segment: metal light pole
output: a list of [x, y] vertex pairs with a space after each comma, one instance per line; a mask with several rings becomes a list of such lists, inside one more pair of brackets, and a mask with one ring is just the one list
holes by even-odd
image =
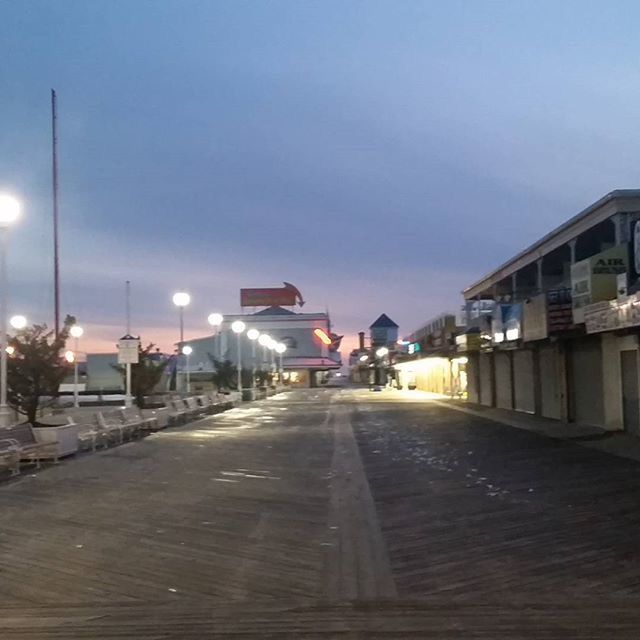
[[182, 352], [186, 357], [186, 390], [188, 395], [191, 391], [190, 380], [190, 368], [189, 357], [193, 350], [190, 345], [186, 345], [182, 348]]
[[[180, 354], [184, 340], [184, 309], [190, 302], [190, 295], [185, 292], [178, 292], [173, 295], [173, 304], [179, 308], [179, 325], [180, 337], [178, 354]], [[176, 387], [178, 386], [176, 383]]]
[[279, 357], [279, 380], [280, 384], [283, 384], [283, 355], [286, 350], [286, 345], [282, 343], [278, 343], [275, 349]]
[[268, 334], [261, 334], [258, 339], [259, 344], [262, 346], [262, 363], [264, 363], [265, 369], [265, 373], [267, 370], [268, 363], [266, 354], [268, 346], [272, 339]]
[[238, 377], [237, 384], [237, 390], [242, 393], [242, 365], [241, 342], [241, 335], [244, 331], [246, 326], [244, 322], [240, 320], [237, 320], [232, 323], [231, 327], [233, 332], [237, 334], [237, 373]]
[[222, 358], [222, 343], [221, 336], [220, 327], [224, 320], [223, 314], [218, 313], [212, 313], [207, 317], [208, 322], [214, 329], [214, 338], [218, 348], [217, 349], [220, 361]]
[[7, 403], [7, 322], [8, 297], [8, 284], [6, 258], [8, 241], [8, 227], [17, 220], [20, 214], [21, 206], [17, 200], [7, 194], [0, 194], [0, 348], [1, 352], [0, 357], [0, 427], [9, 427], [11, 413]]
[[251, 342], [252, 348], [252, 381], [251, 388], [255, 390], [256, 374], [256, 341], [259, 339], [260, 335], [259, 331], [253, 328], [247, 332], [247, 336]]
[[74, 340], [74, 408], [79, 408], [78, 379], [78, 358], [79, 338], [83, 335], [84, 331], [82, 327], [78, 325], [73, 325], [70, 329], [70, 333]]
[[275, 386], [275, 377], [276, 371], [275, 356], [276, 340], [271, 339], [267, 347], [269, 350], [271, 355], [270, 360], [271, 360], [270, 365], [270, 369], [272, 376], [272, 386]]

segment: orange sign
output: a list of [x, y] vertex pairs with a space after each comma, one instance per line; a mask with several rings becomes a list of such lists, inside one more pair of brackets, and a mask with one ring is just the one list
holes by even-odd
[[293, 306], [297, 304], [301, 307], [305, 304], [300, 291], [293, 285], [284, 281], [284, 287], [280, 288], [244, 288], [240, 290], [241, 304], [242, 307], [270, 306]]

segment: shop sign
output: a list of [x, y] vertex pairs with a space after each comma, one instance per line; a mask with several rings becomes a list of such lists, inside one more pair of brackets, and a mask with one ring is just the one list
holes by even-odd
[[481, 338], [479, 333], [470, 333], [456, 336], [455, 340], [456, 344], [456, 348], [458, 352], [479, 351], [480, 349]]
[[640, 326], [640, 292], [618, 300], [604, 301], [587, 306], [584, 310], [586, 330], [588, 334]]
[[575, 328], [573, 320], [572, 299], [571, 290], [566, 287], [561, 289], [551, 290], [547, 292], [547, 326], [549, 334], [567, 331]]
[[596, 302], [612, 299], [616, 297], [618, 275], [627, 271], [628, 267], [628, 249], [626, 245], [621, 245], [609, 249], [584, 260], [577, 262], [571, 266], [572, 299], [573, 311], [573, 319], [575, 323], [584, 322], [584, 308]]
[[492, 340], [494, 344], [499, 344], [503, 342], [512, 342], [521, 339], [522, 313], [522, 305], [519, 303], [507, 305], [497, 305], [495, 314], [492, 319]]
[[295, 286], [290, 283], [284, 282], [284, 287], [278, 288], [242, 288], [240, 291], [241, 307], [270, 306], [293, 306], [297, 304], [301, 307], [305, 304], [300, 292]]
[[547, 294], [540, 294], [530, 299], [523, 304], [523, 339], [525, 342], [530, 341], [542, 340], [548, 337], [547, 308]]
[[139, 351], [140, 341], [138, 338], [128, 335], [124, 335], [118, 342], [118, 364], [137, 364], [139, 361]]

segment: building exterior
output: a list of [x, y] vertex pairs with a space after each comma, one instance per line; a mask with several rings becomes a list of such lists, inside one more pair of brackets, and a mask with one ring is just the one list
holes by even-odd
[[[330, 319], [328, 313], [297, 313], [279, 306], [272, 306], [251, 314], [228, 314], [215, 334], [184, 341], [194, 350], [189, 357], [188, 369], [195, 380], [206, 378], [214, 371], [214, 360], [228, 360], [237, 366], [239, 358], [243, 369], [270, 370], [279, 369], [279, 356], [247, 338], [247, 331], [252, 328], [284, 344], [287, 348], [282, 359], [285, 382], [298, 387], [314, 387], [321, 384], [328, 371], [341, 369], [339, 348], [341, 337], [332, 333]], [[246, 324], [245, 332], [239, 336], [232, 331], [231, 326], [238, 319]], [[184, 377], [188, 364], [183, 356], [179, 370]]]
[[349, 360], [350, 378], [352, 382], [371, 385], [386, 385], [393, 376], [393, 367], [398, 351], [398, 326], [387, 314], [383, 313], [369, 326], [369, 333], [368, 346], [366, 345], [365, 332], [359, 332], [359, 347], [351, 352]]
[[608, 194], [464, 290], [465, 306], [465, 331], [455, 339], [457, 351], [468, 358], [467, 370], [470, 401], [485, 405], [525, 412], [551, 418], [599, 426], [613, 430], [623, 429], [640, 435], [640, 397], [638, 359], [638, 338], [640, 324], [640, 190], [618, 190]]
[[400, 341], [404, 348], [398, 358], [394, 368], [397, 373], [398, 387], [407, 390], [415, 389], [455, 397], [466, 397], [467, 384], [466, 373], [467, 357], [457, 353], [456, 342], [457, 333], [464, 331], [454, 314], [444, 313], [430, 320]]

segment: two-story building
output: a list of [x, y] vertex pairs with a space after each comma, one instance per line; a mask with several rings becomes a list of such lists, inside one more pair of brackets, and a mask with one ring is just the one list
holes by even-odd
[[542, 416], [640, 433], [638, 338], [640, 329], [640, 243], [640, 190], [617, 190], [608, 194], [464, 290], [466, 317], [466, 332], [457, 338], [457, 350], [467, 357], [469, 400], [485, 405], [537, 414]]

